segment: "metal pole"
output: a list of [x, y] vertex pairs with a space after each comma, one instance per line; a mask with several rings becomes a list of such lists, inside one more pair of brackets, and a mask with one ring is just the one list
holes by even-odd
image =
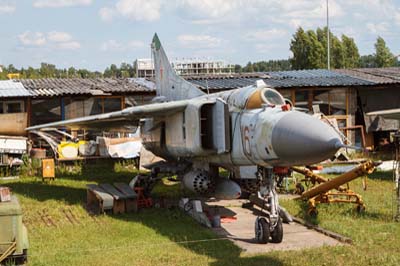
[[326, 4], [327, 20], [327, 69], [330, 70], [330, 37], [329, 20], [329, 0], [326, 0]]

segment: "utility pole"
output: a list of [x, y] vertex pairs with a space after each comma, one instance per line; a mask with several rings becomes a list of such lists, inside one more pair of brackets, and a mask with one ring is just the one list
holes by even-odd
[[330, 70], [330, 37], [329, 20], [329, 0], [326, 0], [326, 4], [327, 20], [327, 69]]

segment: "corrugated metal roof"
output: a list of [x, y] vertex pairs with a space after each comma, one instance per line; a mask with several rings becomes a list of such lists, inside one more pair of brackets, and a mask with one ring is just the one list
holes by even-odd
[[244, 73], [242, 77], [237, 75], [231, 75], [223, 76], [223, 75], [203, 77], [187, 77], [188, 80], [197, 86], [203, 89], [218, 90], [238, 88], [254, 84], [256, 80], [263, 79], [266, 84], [272, 87], [277, 88], [306, 87], [333, 87], [363, 85], [374, 85], [374, 83], [363, 79], [352, 77], [347, 75], [326, 70], [316, 69], [318, 70], [281, 71], [273, 72], [257, 73], [258, 77], [253, 75], [249, 77]]
[[334, 78], [343, 77], [343, 75], [338, 73], [333, 72], [325, 69], [313, 69], [311, 70], [303, 70], [285, 71], [267, 72], [272, 78], [297, 79], [302, 78], [306, 79], [321, 78]]
[[338, 69], [333, 71], [335, 72], [353, 77], [358, 78], [372, 82], [376, 84], [400, 84], [400, 67], [390, 67], [388, 68], [369, 68], [347, 69]]
[[[259, 79], [263, 79], [266, 84], [275, 88], [314, 87], [363, 86], [400, 83], [400, 68], [394, 68], [353, 69], [349, 70], [334, 70], [330, 71], [322, 69], [310, 70], [286, 71], [230, 74], [199, 76], [185, 76], [183, 77], [203, 90], [225, 90], [238, 88], [254, 84]], [[155, 88], [153, 81], [139, 78], [127, 78], [123, 79], [111, 78], [104, 78], [84, 79], [80, 78], [62, 79], [51, 78], [49, 79], [29, 79], [17, 81], [8, 80], [6, 81], [0, 81], [0, 97], [48, 96], [77, 95], [99, 95], [109, 93], [121, 93], [154, 92]]]
[[23, 84], [20, 82], [12, 80], [1, 80], [0, 83], [0, 97], [4, 98], [9, 97], [24, 97], [31, 96], [30, 92], [24, 88]]
[[107, 93], [124, 92], [122, 93], [137, 92], [150, 92], [155, 90], [150, 88], [149, 88], [138, 83], [132, 82], [128, 79], [102, 78], [85, 79], [79, 78], [66, 79], [49, 78], [45, 79], [25, 79], [20, 81], [26, 89], [34, 96], [58, 96], [65, 95], [94, 94], [98, 95], [102, 92]]

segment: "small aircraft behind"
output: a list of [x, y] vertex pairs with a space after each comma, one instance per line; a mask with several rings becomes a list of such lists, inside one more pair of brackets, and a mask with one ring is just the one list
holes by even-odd
[[[62, 127], [86, 129], [103, 129], [121, 127], [140, 127], [142, 143], [146, 149], [165, 160], [151, 166], [153, 177], [160, 173], [172, 173], [178, 176], [186, 188], [200, 194], [216, 198], [229, 199], [240, 198], [242, 191], [257, 193], [266, 204], [268, 215], [257, 219], [255, 225], [256, 239], [261, 243], [274, 242], [278, 243], [282, 241], [283, 234], [281, 212], [274, 183], [274, 168], [313, 164], [332, 157], [344, 145], [336, 131], [329, 125], [307, 114], [293, 110], [280, 93], [269, 87], [261, 80], [250, 86], [228, 91], [206, 94], [176, 74], [172, 68], [156, 33], [151, 44], [155, 67], [156, 96], [151, 104], [132, 107], [119, 111], [56, 122], [31, 127], [26, 130]], [[224, 168], [230, 173], [229, 177], [220, 177], [219, 168]]]

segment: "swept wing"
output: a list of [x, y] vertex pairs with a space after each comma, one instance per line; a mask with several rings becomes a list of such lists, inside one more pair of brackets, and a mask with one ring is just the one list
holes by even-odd
[[121, 129], [123, 128], [128, 129], [136, 126], [141, 118], [159, 118], [161, 119], [177, 112], [184, 110], [188, 103], [189, 102], [185, 100], [171, 102], [157, 103], [127, 108], [122, 110], [108, 113], [77, 118], [33, 126], [26, 129], [27, 131], [49, 128], [57, 128], [64, 127], [72, 129]]

